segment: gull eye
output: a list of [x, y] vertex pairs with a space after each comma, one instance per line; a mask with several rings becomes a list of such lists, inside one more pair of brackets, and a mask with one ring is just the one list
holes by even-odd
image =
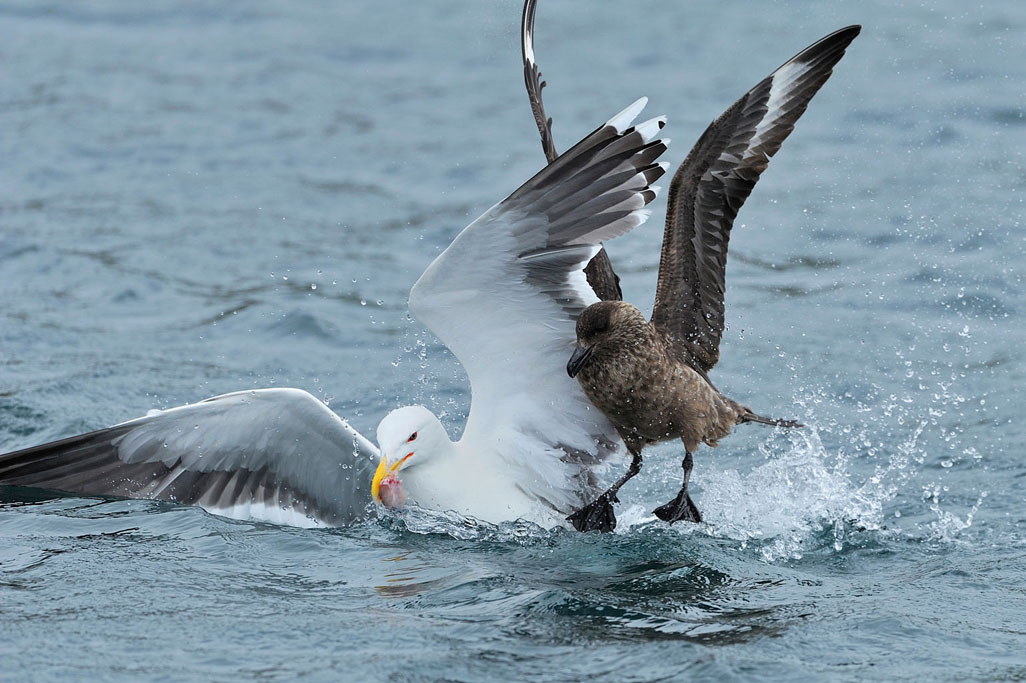
[[417, 439], [418, 433], [419, 432], [415, 432], [411, 434], [407, 440], [407, 442], [411, 442]]

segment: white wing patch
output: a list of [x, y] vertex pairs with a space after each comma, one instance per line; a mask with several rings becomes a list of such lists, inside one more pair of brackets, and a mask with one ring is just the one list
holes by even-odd
[[767, 135], [777, 124], [779, 118], [788, 111], [786, 107], [793, 93], [791, 86], [811, 69], [811, 64], [803, 62], [789, 62], [773, 73], [769, 98], [767, 102], [767, 113], [759, 122], [749, 145], [748, 149], [761, 146]]

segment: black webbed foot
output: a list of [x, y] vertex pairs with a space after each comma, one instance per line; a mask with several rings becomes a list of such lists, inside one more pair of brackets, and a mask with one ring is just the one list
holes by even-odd
[[670, 524], [682, 520], [696, 523], [701, 522], [701, 516], [696, 506], [688, 494], [686, 488], [682, 488], [676, 497], [671, 501], [653, 511], [658, 518]]
[[612, 502], [617, 501], [616, 497], [603, 494], [593, 502], [583, 507], [567, 517], [577, 531], [582, 532], [597, 530], [603, 532], [612, 532], [617, 524]]
[[575, 529], [581, 532], [596, 530], [603, 532], [612, 532], [615, 528], [617, 523], [612, 504], [618, 502], [617, 494], [622, 485], [640, 471], [642, 464], [640, 445], [628, 435], [621, 433], [632, 456], [631, 465], [626, 473], [592, 503], [569, 515], [566, 519], [572, 523]]
[[670, 524], [682, 520], [698, 523], [701, 522], [701, 516], [696, 506], [688, 494], [688, 486], [693, 464], [693, 458], [690, 452], [686, 452], [682, 465], [684, 473], [682, 486], [676, 497], [671, 501], [653, 511], [658, 518]]

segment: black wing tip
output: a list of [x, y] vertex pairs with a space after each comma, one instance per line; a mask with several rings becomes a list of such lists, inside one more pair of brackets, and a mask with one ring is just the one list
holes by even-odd
[[656, 181], [664, 175], [666, 171], [666, 166], [661, 163], [653, 163], [648, 166], [639, 170], [639, 172], [643, 174], [647, 185], [650, 185]]
[[811, 50], [816, 47], [822, 45], [833, 45], [843, 43], [846, 45], [852, 41], [861, 33], [862, 26], [858, 24], [854, 24], [849, 26], [839, 29], [829, 34], [809, 47], [806, 51]]
[[529, 64], [534, 65], [533, 44], [534, 21], [536, 6], [536, 0], [526, 0], [524, 5], [522, 15], [521, 32], [522, 42], [521, 40], [522, 55], [525, 66]]
[[812, 62], [828, 53], [839, 53], [838, 60], [850, 43], [861, 33], [862, 25], [855, 24], [835, 31], [809, 46], [803, 50], [786, 63], [799, 63], [803, 64]]
[[660, 138], [648, 142], [635, 153], [632, 163], [639, 172], [645, 172], [668, 148], [668, 140]]
[[81, 445], [106, 439], [113, 440], [126, 431], [127, 427], [120, 425], [110, 427], [71, 436], [0, 454], [0, 466], [17, 461], [24, 461], [36, 457], [43, 457], [57, 453], [61, 453]]
[[862, 28], [862, 24], [854, 24], [837, 30], [826, 36], [823, 40], [833, 40], [843, 36], [852, 39], [860, 34]]

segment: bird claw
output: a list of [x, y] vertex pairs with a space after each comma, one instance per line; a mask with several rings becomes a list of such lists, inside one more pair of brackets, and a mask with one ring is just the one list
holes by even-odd
[[653, 511], [658, 518], [670, 524], [682, 520], [696, 523], [701, 522], [701, 515], [696, 506], [688, 494], [686, 488], [682, 488], [676, 497], [671, 501]]
[[596, 530], [603, 532], [612, 532], [615, 528], [617, 523], [611, 501], [617, 501], [616, 496], [609, 496], [604, 494], [593, 502], [583, 507], [566, 518], [574, 527], [577, 531], [584, 532]]

